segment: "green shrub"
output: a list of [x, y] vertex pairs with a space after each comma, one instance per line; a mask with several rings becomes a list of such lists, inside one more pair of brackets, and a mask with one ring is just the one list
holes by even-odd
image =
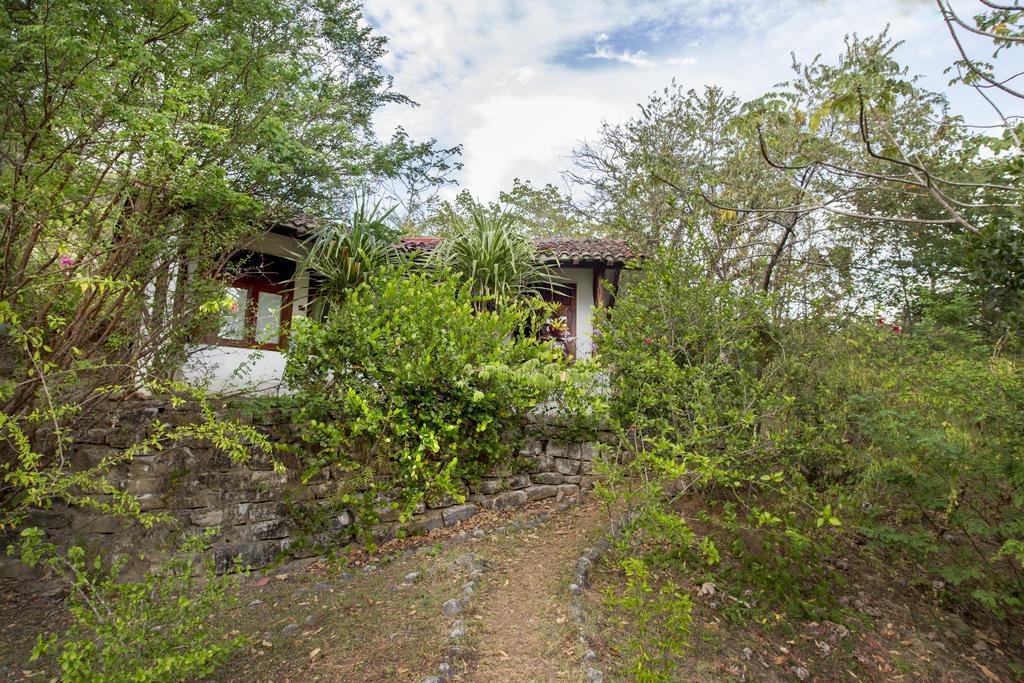
[[462, 482], [510, 458], [516, 446], [511, 436], [531, 412], [569, 385], [570, 369], [562, 353], [524, 333], [536, 327], [537, 311], [528, 303], [512, 300], [499, 307], [479, 309], [470, 283], [458, 278], [420, 272], [388, 271], [369, 277], [322, 323], [307, 319], [296, 323], [290, 344], [286, 377], [301, 408], [298, 416], [319, 452], [309, 460], [309, 475], [328, 465], [345, 470], [356, 482], [347, 501], [359, 509], [363, 524], [373, 524], [375, 510], [384, 504], [397, 508], [404, 522], [424, 499], [450, 496], [463, 501]]
[[839, 483], [849, 520], [876, 551], [910, 567], [923, 567], [928, 574], [915, 577], [923, 585], [939, 580], [952, 589], [941, 593], [949, 600], [982, 608], [999, 615], [1024, 612], [1024, 584], [1020, 560], [1012, 551], [1024, 536], [1024, 411], [1024, 376], [1019, 359], [993, 350], [976, 334], [924, 320], [908, 332], [895, 333], [889, 324], [863, 323], [850, 325], [823, 343], [806, 344], [805, 351], [790, 356], [786, 364], [787, 390], [794, 396], [791, 411], [775, 428], [786, 432], [785, 451], [793, 464], [813, 473], [817, 488]]
[[84, 550], [76, 546], [63, 553], [42, 540], [42, 532], [34, 528], [22, 533], [21, 555], [29, 565], [43, 563], [64, 579], [71, 590], [65, 602], [74, 620], [64, 633], [38, 637], [31, 661], [52, 655], [60, 669], [62, 680], [80, 682], [122, 681], [147, 682], [192, 680], [210, 674], [247, 641], [243, 636], [221, 637], [220, 631], [212, 627], [209, 619], [234, 602], [230, 591], [235, 579], [216, 575], [212, 561], [205, 562], [202, 581], [194, 575], [195, 565], [192, 555], [205, 549], [216, 528], [186, 539], [177, 555], [138, 582], [118, 581], [125, 561], [117, 559], [105, 567], [99, 555], [90, 563]]
[[[1022, 457], [1024, 382], [1018, 357], [955, 325], [949, 311], [926, 311], [909, 331], [885, 322], [812, 311], [803, 319], [780, 314], [770, 297], [740, 292], [734, 285], [707, 281], [686, 254], [662, 254], [621, 294], [616, 308], [602, 320], [598, 357], [610, 367], [610, 414], [619, 431], [618, 457], [605, 460], [599, 495], [634, 512], [619, 551], [661, 571], [711, 581], [731, 597], [724, 612], [747, 621], [760, 609], [788, 612], [792, 617], [829, 618], [845, 578], [829, 560], [842, 550], [854, 547], [951, 604], [985, 610], [998, 617], [1022, 613], [1024, 586], [1020, 550], [1024, 533], [1024, 461]], [[701, 505], [683, 505], [688, 496]]]
[[692, 605], [689, 595], [680, 592], [677, 586], [669, 580], [656, 587], [652, 586], [651, 572], [645, 562], [638, 558], [626, 558], [621, 564], [627, 581], [620, 594], [610, 590], [606, 595], [607, 604], [621, 616], [630, 618], [633, 628], [623, 644], [628, 658], [626, 669], [632, 680], [643, 683], [660, 683], [672, 680], [673, 658], [683, 656], [689, 633]]

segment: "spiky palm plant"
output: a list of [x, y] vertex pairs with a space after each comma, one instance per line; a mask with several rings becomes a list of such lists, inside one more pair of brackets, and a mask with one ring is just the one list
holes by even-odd
[[453, 218], [443, 239], [430, 257], [433, 266], [460, 274], [470, 282], [473, 293], [489, 306], [550, 290], [559, 279], [550, 267], [539, 259], [535, 247], [528, 237], [516, 229], [516, 217], [510, 212], [489, 210], [477, 207], [472, 210], [468, 218]]
[[308, 242], [308, 252], [302, 260], [302, 266], [311, 272], [317, 290], [314, 305], [336, 305], [343, 301], [349, 292], [374, 272], [382, 268], [395, 265], [401, 260], [401, 254], [395, 244], [395, 232], [385, 222], [394, 209], [382, 210], [379, 201], [371, 205], [365, 198], [358, 201], [346, 222], [329, 224], [316, 228]]

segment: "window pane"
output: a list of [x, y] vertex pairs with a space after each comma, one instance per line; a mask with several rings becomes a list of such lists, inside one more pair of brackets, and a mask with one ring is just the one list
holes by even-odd
[[224, 339], [239, 340], [244, 339], [245, 315], [248, 296], [247, 290], [243, 288], [229, 287], [227, 291], [228, 295], [232, 302], [225, 321], [221, 329], [219, 336]]
[[256, 320], [256, 331], [255, 338], [258, 343], [278, 343], [280, 339], [280, 325], [282, 298], [280, 294], [265, 292], [258, 292]]

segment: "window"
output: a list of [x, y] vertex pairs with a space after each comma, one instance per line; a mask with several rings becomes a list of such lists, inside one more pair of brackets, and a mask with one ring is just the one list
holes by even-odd
[[543, 289], [541, 293], [543, 300], [555, 304], [554, 316], [546, 323], [540, 332], [540, 338], [554, 341], [559, 344], [570, 358], [576, 358], [576, 285], [572, 283], [556, 284], [553, 289]]
[[287, 285], [280, 283], [270, 283], [256, 278], [242, 277], [234, 280], [228, 290], [228, 295], [233, 301], [227, 318], [213, 342], [219, 345], [277, 350], [286, 346], [288, 325], [290, 321], [292, 297]]

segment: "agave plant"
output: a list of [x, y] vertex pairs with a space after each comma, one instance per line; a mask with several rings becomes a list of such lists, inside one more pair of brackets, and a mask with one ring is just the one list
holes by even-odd
[[550, 291], [559, 280], [550, 267], [538, 259], [536, 249], [528, 237], [516, 229], [516, 217], [510, 212], [489, 210], [477, 207], [472, 210], [468, 218], [454, 218], [444, 238], [431, 255], [432, 266], [460, 274], [470, 282], [474, 294], [490, 305], [500, 305], [501, 302]]
[[382, 212], [379, 200], [371, 206], [364, 198], [356, 204], [346, 223], [327, 224], [315, 229], [308, 242], [308, 252], [302, 259], [302, 266], [311, 272], [317, 291], [313, 306], [337, 304], [344, 300], [348, 293], [375, 271], [399, 263], [401, 255], [394, 242], [394, 231], [385, 223], [395, 207]]

